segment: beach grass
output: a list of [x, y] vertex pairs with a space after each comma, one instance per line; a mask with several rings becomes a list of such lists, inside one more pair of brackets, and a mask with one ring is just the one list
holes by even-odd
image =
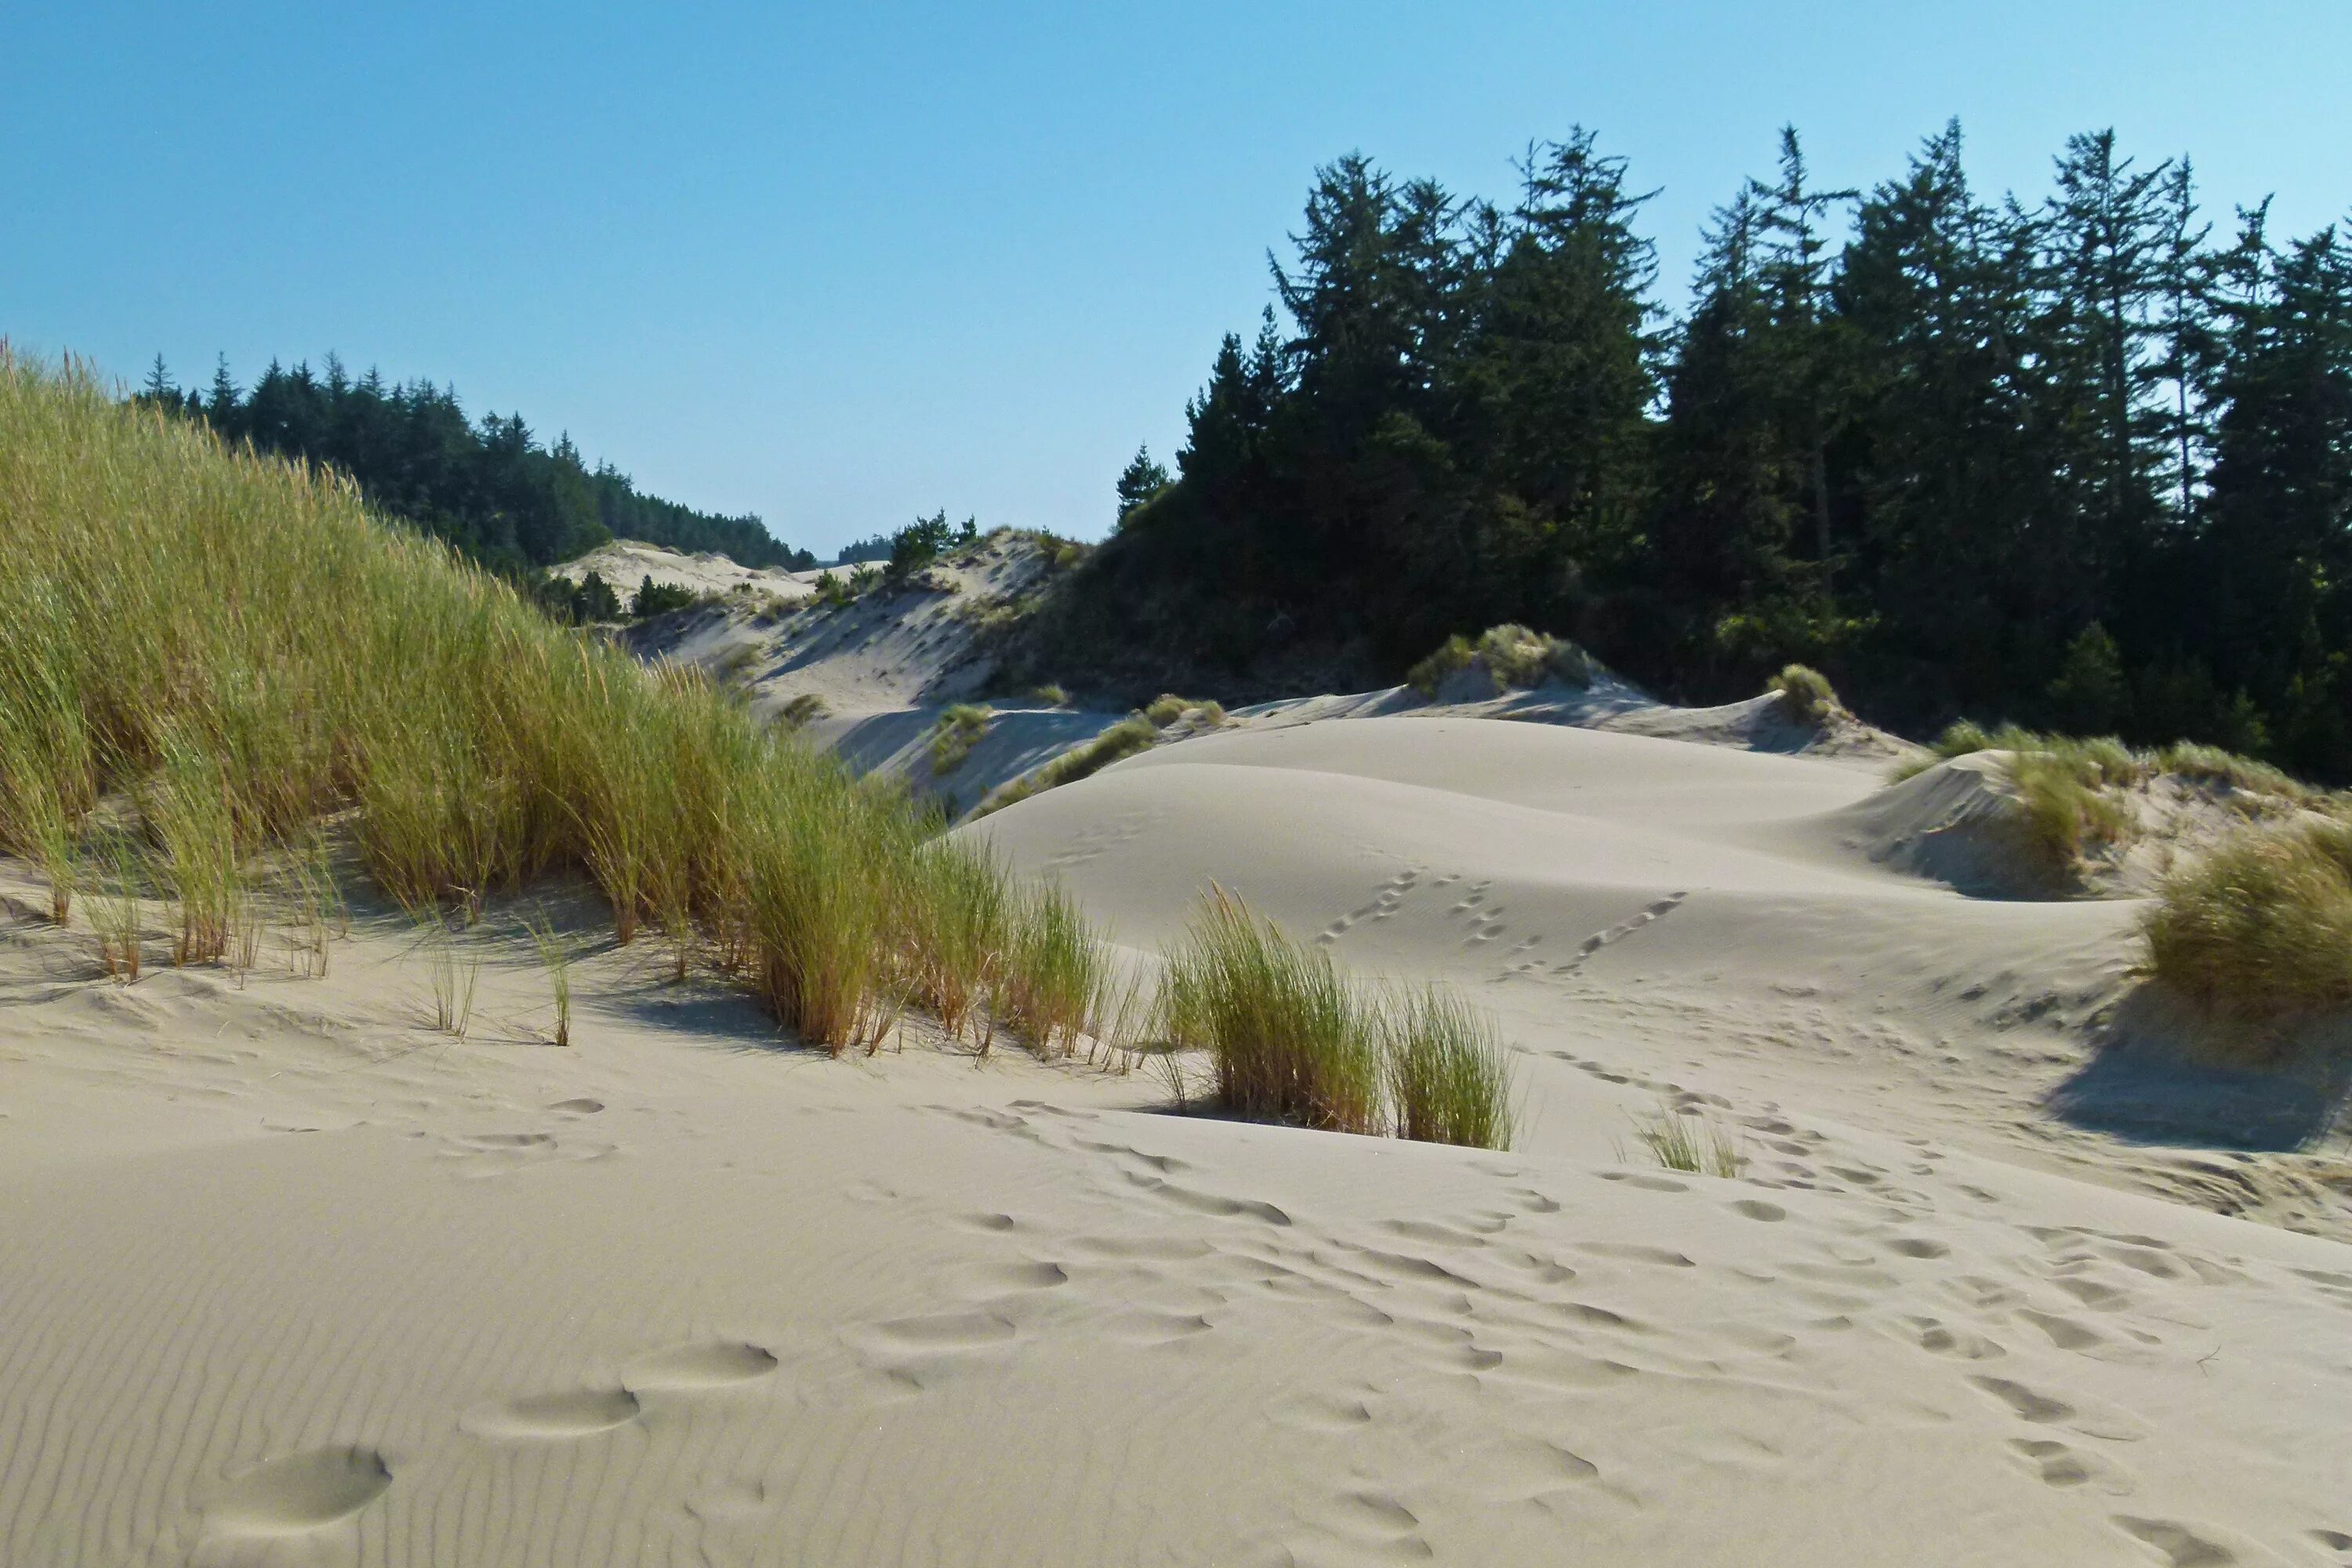
[[[233, 959], [247, 919], [255, 861], [332, 823], [374, 882], [410, 911], [472, 921], [488, 898], [552, 872], [585, 871], [625, 942], [649, 918], [755, 988], [784, 1026], [824, 1049], [871, 1048], [902, 1005], [908, 967], [968, 965], [968, 956], [915, 957], [945, 924], [925, 914], [933, 898], [964, 898], [917, 848], [930, 826], [902, 795], [856, 781], [837, 760], [759, 721], [716, 682], [645, 668], [608, 642], [552, 623], [504, 582], [467, 566], [442, 544], [371, 513], [351, 482], [332, 473], [227, 447], [203, 426], [131, 403], [79, 362], [48, 364], [0, 350], [0, 845], [51, 868], [53, 901], [64, 914], [100, 801], [130, 800], [153, 848], [155, 885], [172, 900], [173, 958], [191, 964]], [[136, 959], [119, 939], [109, 944], [119, 973]]]

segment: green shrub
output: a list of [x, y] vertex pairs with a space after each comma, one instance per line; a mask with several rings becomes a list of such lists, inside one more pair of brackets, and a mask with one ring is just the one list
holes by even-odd
[[1031, 695], [1033, 700], [1051, 707], [1059, 708], [1069, 706], [1070, 698], [1066, 690], [1059, 684], [1046, 683], [1034, 689]]
[[986, 733], [992, 715], [987, 709], [970, 704], [955, 704], [943, 710], [931, 728], [929, 748], [930, 766], [935, 776], [943, 776], [958, 769]]
[[777, 721], [788, 731], [797, 730], [827, 714], [828, 706], [824, 699], [817, 694], [803, 692], [795, 695], [786, 701], [777, 712]]
[[[627, 613], [632, 619], [643, 620], [694, 606], [705, 601], [692, 590], [679, 584], [656, 583], [648, 574], [645, 575], [630, 601]], [[748, 585], [739, 584], [739, 591], [745, 591]]]
[[1807, 665], [1790, 663], [1770, 679], [1767, 689], [1778, 698], [1781, 712], [1794, 723], [1817, 727], [1843, 708], [1828, 679]]
[[2142, 924], [2151, 973], [2160, 984], [2220, 1015], [2263, 1025], [2352, 1007], [2352, 829], [2329, 824], [2242, 833], [2168, 879]]

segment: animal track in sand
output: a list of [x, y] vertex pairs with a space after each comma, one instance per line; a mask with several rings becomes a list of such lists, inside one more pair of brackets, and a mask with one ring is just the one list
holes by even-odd
[[1779, 1205], [1758, 1199], [1740, 1199], [1727, 1205], [1736, 1213], [1753, 1220], [1770, 1223], [1784, 1221], [1788, 1216], [1787, 1211]]
[[546, 1109], [552, 1111], [578, 1115], [587, 1115], [600, 1113], [605, 1109], [604, 1103], [595, 1099], [583, 1097], [564, 1100], [550, 1105]]
[[2008, 1406], [2021, 1419], [2038, 1425], [2058, 1424], [2068, 1420], [2075, 1415], [2074, 1407], [2062, 1400], [2042, 1395], [2013, 1381], [1983, 1375], [1971, 1375], [1969, 1382]]
[[268, 1538], [298, 1535], [335, 1524], [358, 1513], [390, 1487], [393, 1474], [380, 1453], [367, 1447], [315, 1449], [269, 1461], [237, 1477], [202, 1511], [206, 1532], [242, 1538]]
[[1001, 1293], [1024, 1293], [1060, 1287], [1069, 1281], [1069, 1274], [1058, 1264], [1048, 1261], [1022, 1260], [1014, 1262], [980, 1265], [966, 1271], [966, 1278], [974, 1281], [982, 1292], [992, 1295]]
[[1297, 1429], [1322, 1433], [1350, 1432], [1372, 1421], [1372, 1415], [1364, 1401], [1310, 1391], [1297, 1391], [1278, 1396], [1267, 1407], [1267, 1415], [1278, 1425]]
[[1248, 1217], [1268, 1225], [1287, 1227], [1293, 1223], [1289, 1215], [1275, 1205], [1255, 1200], [1235, 1199], [1180, 1186], [1158, 1178], [1129, 1171], [1124, 1173], [1131, 1183], [1168, 1203], [1194, 1212], [1219, 1217]]
[[731, 1386], [765, 1377], [778, 1368], [778, 1359], [772, 1352], [745, 1341], [717, 1341], [679, 1346], [650, 1353], [624, 1368], [624, 1384], [639, 1392], [683, 1392]]
[[635, 1394], [625, 1388], [609, 1390], [574, 1390], [519, 1397], [477, 1406], [460, 1418], [460, 1428], [471, 1435], [498, 1441], [559, 1441], [585, 1437], [625, 1425], [636, 1416], [641, 1407]]

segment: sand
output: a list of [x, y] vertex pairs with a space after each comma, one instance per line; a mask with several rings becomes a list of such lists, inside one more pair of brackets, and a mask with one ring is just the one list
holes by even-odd
[[[1369, 973], [1452, 980], [1498, 1014], [1518, 1066], [1528, 1128], [1502, 1155], [1175, 1115], [1158, 1079], [1000, 1053], [982, 1064], [916, 1026], [879, 1057], [835, 1061], [795, 1048], [715, 981], [673, 986], [653, 942], [614, 951], [582, 899], [554, 906], [582, 947], [573, 1047], [547, 1044], [548, 988], [509, 905], [462, 943], [484, 976], [467, 1039], [428, 1027], [429, 966], [396, 916], [363, 912], [323, 979], [298, 978], [273, 947], [253, 975], [155, 968], [126, 988], [99, 975], [89, 932], [43, 924], [21, 867], [0, 877], [0, 1560], [11, 1564], [1170, 1563], [2334, 1563], [2352, 1559], [2352, 1258], [2339, 1095], [2324, 1081], [2186, 1068], [2134, 1034], [2132, 903], [1984, 900], [1873, 857], [1877, 766], [1543, 723], [1430, 715], [1252, 723], [1164, 747], [962, 828], [1062, 879], [1142, 965], [1213, 879]], [[1632, 1135], [1660, 1106], [1696, 1108], [1741, 1142], [1738, 1179], [1662, 1173]]]

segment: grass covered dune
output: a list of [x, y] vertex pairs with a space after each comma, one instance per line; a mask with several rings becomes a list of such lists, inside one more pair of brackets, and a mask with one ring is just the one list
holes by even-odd
[[[752, 985], [785, 1027], [828, 1049], [875, 1048], [909, 1006], [986, 1049], [1001, 1027], [1050, 1056], [1127, 1040], [1129, 1025], [1188, 1014], [1172, 989], [1149, 1008], [1118, 986], [1108, 944], [1059, 888], [1013, 881], [983, 842], [942, 838], [901, 792], [856, 779], [832, 755], [756, 721], [740, 702], [683, 666], [653, 667], [558, 625], [438, 543], [377, 520], [340, 476], [226, 447], [202, 426], [117, 401], [87, 367], [40, 365], [0, 352], [0, 847], [43, 868], [60, 924], [85, 882], [108, 886], [90, 910], [135, 978], [139, 941], [132, 886], [163, 895], [177, 914], [173, 963], [217, 961], [253, 926], [252, 867], [277, 852], [318, 868], [323, 824], [349, 837], [372, 878], [419, 919], [470, 918], [490, 894], [556, 870], [582, 870], [601, 889], [623, 943], [651, 925], [674, 947], [678, 975], [698, 957]], [[1507, 1142], [1501, 1047], [1460, 1007], [1448, 1049], [1412, 1057], [1427, 1073], [1476, 1079], [1489, 1100], [1472, 1115], [1400, 1117], [1397, 1131], [1451, 1142]], [[1200, 1043], [1215, 1054], [1296, 1047], [1228, 1027]], [[1237, 1101], [1243, 1115], [1285, 1110]]]
[[[649, 923], [751, 983], [787, 1026], [832, 1049], [873, 1044], [900, 1005], [946, 1003], [989, 981], [1014, 983], [1025, 1024], [1043, 1039], [1089, 1027], [1096, 996], [1070, 992], [1102, 971], [1015, 927], [1045, 912], [1047, 937], [1085, 947], [1095, 939], [1050, 899], [1004, 897], [1002, 873], [969, 850], [927, 840], [926, 824], [897, 796], [858, 784], [828, 756], [766, 729], [704, 679], [676, 667], [647, 671], [625, 655], [563, 630], [437, 543], [377, 521], [341, 477], [226, 448], [202, 427], [119, 404], [84, 366], [47, 367], [0, 351], [0, 845], [43, 866], [61, 920], [91, 857], [91, 821], [102, 801], [127, 800], [142, 865], [181, 910], [184, 961], [219, 957], [242, 898], [241, 869], [255, 855], [341, 819], [373, 879], [412, 910], [478, 909], [485, 895], [556, 868], [583, 869], [603, 891], [623, 942]], [[992, 926], [975, 937], [943, 906], [978, 898]]]

